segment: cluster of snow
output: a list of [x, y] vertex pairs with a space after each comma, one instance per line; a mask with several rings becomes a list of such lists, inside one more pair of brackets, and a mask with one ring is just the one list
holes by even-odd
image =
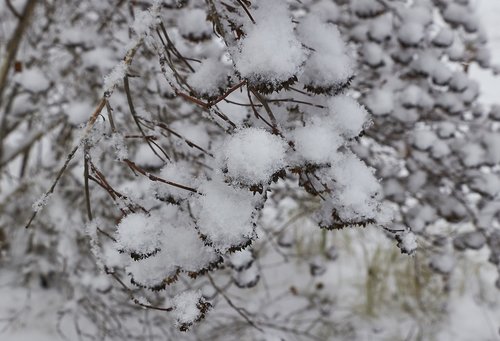
[[303, 44], [311, 50], [310, 55], [305, 63], [303, 72], [299, 79], [307, 85], [313, 88], [333, 89], [334, 90], [347, 82], [354, 72], [354, 67], [352, 59], [337, 27], [331, 24], [321, 22], [317, 17], [310, 15], [302, 20], [297, 28], [298, 34]]
[[196, 273], [219, 261], [219, 257], [211, 248], [207, 247], [199, 237], [194, 224], [188, 215], [179, 210], [173, 205], [167, 205], [148, 214], [140, 213], [132, 213], [123, 218], [117, 228], [116, 237], [117, 241], [116, 246], [118, 250], [130, 253], [137, 259], [130, 259], [127, 269], [133, 280], [137, 284], [151, 288], [160, 288], [165, 285], [167, 281], [173, 280], [179, 271], [185, 271], [189, 273]]
[[212, 28], [210, 24], [207, 20], [207, 14], [204, 9], [196, 8], [183, 11], [178, 20], [178, 25], [179, 33], [184, 37], [195, 40], [201, 40], [211, 36], [212, 32]]
[[181, 325], [191, 325], [199, 319], [203, 313], [200, 309], [200, 302], [203, 302], [202, 294], [201, 291], [190, 290], [181, 293], [175, 296], [172, 300], [173, 308], [174, 308], [173, 313], [177, 321]]
[[228, 176], [236, 181], [248, 185], [266, 183], [273, 174], [285, 167], [285, 154], [287, 147], [286, 143], [282, 138], [271, 134], [265, 130], [256, 128], [247, 128], [239, 131], [226, 139], [220, 151], [221, 168], [227, 171]]
[[346, 154], [332, 169], [332, 173], [334, 181], [334, 199], [336, 203], [337, 212], [342, 220], [349, 221], [356, 221], [361, 217], [365, 219], [375, 219], [377, 216], [379, 203], [378, 196], [381, 192], [381, 188], [379, 183], [375, 177], [372, 169], [368, 168], [364, 162], [352, 154]]
[[199, 190], [203, 193], [196, 202], [197, 227], [202, 235], [206, 236], [208, 242], [218, 251], [225, 253], [231, 248], [245, 245], [254, 238], [254, 233], [255, 210], [258, 201], [248, 189], [239, 189], [225, 183], [221, 180], [217, 179], [200, 184]]
[[196, 71], [188, 76], [187, 81], [197, 94], [204, 97], [210, 97], [215, 96], [221, 93], [221, 89], [226, 89], [230, 75], [228, 68], [220, 61], [213, 59], [205, 59], [196, 69]]
[[297, 75], [302, 65], [306, 58], [306, 52], [301, 43], [296, 36], [287, 3], [282, 1], [261, 1], [258, 2], [258, 8], [252, 13], [255, 18], [256, 24], [249, 29], [242, 41], [238, 51], [233, 55], [236, 67], [241, 76], [252, 82], [259, 83], [269, 83], [273, 84], [285, 82]]

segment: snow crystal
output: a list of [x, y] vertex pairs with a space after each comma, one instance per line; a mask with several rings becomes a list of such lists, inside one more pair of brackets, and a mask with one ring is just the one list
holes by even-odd
[[464, 57], [466, 49], [466, 48], [463, 42], [459, 39], [454, 39], [454, 40], [451, 46], [447, 49], [447, 53], [451, 61], [461, 61]]
[[439, 137], [444, 139], [452, 137], [456, 130], [456, 127], [454, 123], [445, 121], [440, 123], [438, 129], [438, 133]]
[[115, 152], [115, 156], [118, 161], [121, 161], [128, 158], [128, 149], [123, 135], [118, 133], [113, 133], [109, 139], [109, 143], [113, 148]]
[[286, 142], [281, 138], [262, 129], [252, 128], [247, 128], [239, 131], [235, 134], [227, 138], [221, 150], [222, 167], [227, 169], [228, 175], [236, 181], [246, 184], [258, 184], [267, 182], [273, 174], [281, 169], [285, 166], [285, 154], [287, 146]]
[[460, 4], [449, 3], [446, 7], [443, 12], [443, 18], [448, 22], [455, 24], [464, 24], [466, 21], [470, 16], [470, 9], [465, 6], [459, 5]]
[[465, 90], [469, 84], [468, 80], [468, 76], [462, 71], [458, 71], [454, 72], [450, 81], [450, 89], [460, 92]]
[[155, 14], [150, 9], [143, 11], [136, 14], [134, 22], [131, 27], [134, 32], [140, 37], [144, 36], [149, 33], [150, 29], [155, 26], [156, 22], [156, 18]]
[[477, 231], [469, 231], [471, 232], [466, 232], [459, 235], [454, 239], [454, 247], [460, 250], [463, 250], [467, 248], [474, 250], [478, 250], [482, 248], [486, 244], [487, 240], [483, 232]]
[[103, 259], [99, 245], [98, 238], [97, 234], [99, 226], [103, 226], [103, 221], [98, 218], [88, 222], [85, 227], [85, 231], [90, 240], [90, 249], [96, 260], [96, 263], [100, 270], [104, 270], [104, 266]]
[[451, 79], [453, 74], [451, 70], [443, 63], [437, 63], [433, 70], [432, 77], [433, 82], [438, 85], [446, 85]]
[[113, 91], [113, 90], [117, 85], [117, 84], [123, 80], [127, 72], [128, 68], [127, 63], [126, 65], [125, 61], [122, 61], [116, 65], [108, 75], [104, 77], [104, 91], [107, 92]]
[[399, 15], [402, 22], [412, 22], [417, 23], [421, 25], [426, 26], [432, 23], [433, 18], [433, 14], [430, 8], [424, 4], [419, 5], [419, 2], [414, 2], [412, 7], [403, 7], [398, 11], [398, 15]]
[[37, 212], [43, 209], [47, 204], [51, 196], [51, 194], [44, 194], [32, 204], [32, 208], [34, 212]]
[[284, 82], [295, 76], [299, 71], [301, 64], [305, 61], [306, 57], [305, 51], [301, 44], [294, 35], [293, 25], [287, 3], [283, 1], [270, 1], [262, 0], [258, 2], [258, 9], [253, 12], [256, 24], [252, 26], [248, 26], [247, 34], [241, 43], [240, 50], [234, 56], [236, 68], [242, 77], [249, 79], [252, 82], [262, 82], [275, 84]]
[[[181, 270], [196, 273], [206, 268], [211, 264], [217, 262], [219, 258], [212, 249], [206, 246], [201, 239], [196, 231], [194, 223], [189, 215], [181, 211], [175, 205], [164, 205], [160, 209], [152, 210], [149, 219], [156, 222], [156, 228], [152, 231], [141, 231], [147, 236], [137, 236], [138, 241], [132, 242], [144, 244], [151, 250], [159, 250], [152, 256], [131, 262], [127, 269], [135, 283], [152, 288], [162, 286], [166, 280], [171, 279]], [[122, 241], [119, 238], [118, 243]]]
[[472, 181], [470, 185], [472, 189], [485, 193], [493, 197], [500, 192], [500, 179], [498, 174], [490, 173], [479, 173], [474, 175]]

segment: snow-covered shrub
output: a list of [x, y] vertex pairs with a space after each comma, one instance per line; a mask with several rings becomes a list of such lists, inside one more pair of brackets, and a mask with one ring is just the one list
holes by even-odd
[[[495, 122], [495, 106], [490, 111], [478, 102], [479, 86], [468, 74], [471, 63], [475, 63], [484, 68], [491, 68], [485, 32], [477, 15], [472, 1], [420, 1], [365, 1], [337, 2], [338, 12], [355, 14], [324, 20], [338, 24], [341, 31], [357, 48], [357, 71], [351, 87], [371, 115], [372, 126], [364, 132], [365, 143], [354, 146], [355, 152], [369, 165], [377, 169], [376, 176], [381, 178], [385, 200], [392, 203], [396, 213], [389, 228], [409, 227], [423, 245], [433, 245], [428, 264], [434, 264], [437, 272], [450, 272], [454, 257], [461, 257], [460, 251], [467, 249], [481, 249], [497, 232], [499, 227], [497, 217], [500, 207], [496, 204], [500, 177], [496, 155], [499, 127]], [[324, 5], [322, 1], [312, 2], [303, 8], [312, 12]], [[397, 237], [400, 243], [410, 239]], [[491, 255], [498, 252], [490, 248]]]
[[[427, 260], [430, 267], [442, 274], [450, 274], [455, 264], [452, 250], [477, 249], [488, 245], [498, 266], [495, 199], [498, 189], [495, 166], [499, 161], [497, 129], [475, 104], [478, 88], [461, 64], [473, 62], [488, 66], [481, 26], [468, 14], [466, 1], [457, 5], [443, 1], [303, 1], [265, 0], [119, 2], [116, 6], [99, 0], [70, 4], [56, 0], [41, 4], [28, 0], [20, 13], [1, 3], [0, 17], [13, 41], [21, 38], [25, 48], [18, 51], [11, 42], [4, 52], [7, 67], [0, 70], [11, 81], [0, 84], [2, 193], [0, 226], [9, 240], [8, 265], [22, 269], [26, 280], [40, 278], [43, 286], [62, 288], [69, 303], [61, 312], [61, 320], [72, 317], [79, 337], [142, 339], [142, 328], [154, 329], [153, 337], [213, 339], [221, 328], [235, 328], [243, 337], [267, 339], [292, 335], [323, 339], [337, 335], [355, 335], [328, 321], [335, 302], [321, 290], [321, 281], [312, 292], [305, 281], [324, 277], [340, 253], [327, 236], [344, 227], [374, 227], [405, 254], [414, 254], [420, 242], [437, 245]], [[306, 241], [281, 225], [292, 211], [306, 218], [309, 238], [321, 237], [320, 247], [307, 248]], [[444, 235], [430, 231], [439, 220], [459, 229], [469, 220], [477, 230]], [[302, 319], [289, 320], [287, 311], [305, 305], [298, 313]], [[285, 261], [274, 274], [267, 266], [276, 259]], [[142, 319], [141, 309], [158, 314]], [[79, 323], [93, 326], [83, 333]], [[230, 330], [222, 336], [231, 339]]]

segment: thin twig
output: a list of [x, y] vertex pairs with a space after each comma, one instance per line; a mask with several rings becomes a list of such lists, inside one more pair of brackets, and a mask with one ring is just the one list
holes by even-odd
[[234, 309], [248, 324], [259, 331], [264, 333], [264, 330], [259, 327], [244, 313], [242, 308], [236, 306], [226, 294], [222, 289], [217, 286], [212, 278], [208, 272], [207, 276], [212, 285], [216, 290], [219, 294], [221, 294], [224, 299], [230, 307]]

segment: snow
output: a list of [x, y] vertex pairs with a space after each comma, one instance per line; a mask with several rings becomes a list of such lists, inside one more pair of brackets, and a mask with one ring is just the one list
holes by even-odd
[[68, 121], [72, 124], [79, 125], [86, 122], [91, 116], [94, 110], [93, 104], [88, 102], [75, 102], [70, 105], [69, 110], [67, 110]]
[[150, 257], [131, 262], [126, 268], [127, 274], [128, 272], [134, 283], [138, 285], [154, 289], [161, 288], [165, 285], [165, 281], [174, 277], [177, 273], [178, 268], [173, 264], [169, 263], [160, 252]]
[[48, 89], [50, 85], [50, 81], [49, 80], [42, 70], [34, 68], [25, 69], [20, 73], [16, 74], [15, 78], [14, 78], [16, 82], [29, 91], [34, 92], [40, 92]]
[[335, 96], [328, 100], [328, 106], [332, 114], [332, 118], [334, 122], [334, 125], [343, 136], [348, 139], [357, 136], [362, 130], [368, 118], [368, 114], [365, 108], [360, 105], [356, 100], [351, 97], [343, 95]]
[[128, 70], [128, 67], [124, 60], [115, 65], [109, 74], [104, 77], [104, 91], [107, 92], [113, 91], [113, 90], [124, 78]]
[[193, 39], [203, 39], [211, 36], [212, 31], [212, 27], [207, 20], [207, 14], [204, 9], [197, 8], [182, 11], [182, 13], [178, 19], [178, 25], [179, 32], [182, 36]]
[[479, 144], [473, 143], [469, 143], [461, 148], [460, 151], [461, 158], [464, 165], [471, 167], [480, 165], [484, 161], [485, 157], [485, 150]]
[[154, 27], [156, 23], [156, 17], [153, 9], [148, 9], [140, 12], [135, 15], [135, 20], [131, 26], [132, 30], [136, 33], [137, 36], [142, 37], [149, 33], [152, 27]]
[[[159, 176], [163, 179], [182, 185], [193, 187], [197, 187], [201, 181], [192, 174], [192, 167], [186, 162], [179, 161], [174, 163], [169, 163], [161, 169]], [[159, 182], [156, 182], [151, 185], [159, 197], [164, 198], [170, 196], [176, 199], [187, 199], [192, 193], [183, 189], [179, 188]]]
[[259, 270], [257, 266], [256, 265], [252, 265], [248, 268], [240, 271], [238, 271], [233, 275], [235, 282], [236, 285], [240, 288], [250, 288], [255, 286], [258, 282], [260, 278]]
[[45, 192], [42, 196], [33, 203], [32, 208], [34, 212], [37, 212], [43, 209], [47, 204], [51, 197], [51, 194], [45, 194]]
[[160, 221], [143, 213], [134, 213], [128, 215], [121, 220], [117, 227], [117, 246], [124, 251], [141, 254], [148, 254], [153, 252], [159, 248], [159, 238], [161, 231], [159, 227]]
[[163, 166], [164, 162], [158, 155], [165, 159], [165, 157], [158, 147], [152, 144], [150, 146], [144, 139], [140, 139], [141, 143], [138, 147], [134, 154], [134, 162], [143, 167], [149, 167], [158, 168]]
[[500, 134], [496, 132], [490, 132], [483, 135], [482, 142], [486, 149], [487, 161], [492, 164], [496, 164], [500, 162]]
[[240, 271], [250, 267], [254, 260], [254, 258], [252, 252], [246, 249], [241, 251], [236, 252], [229, 257], [229, 261], [231, 265], [235, 270]]
[[306, 57], [305, 49], [295, 35], [287, 3], [283, 1], [271, 1], [261, 0], [257, 2], [258, 8], [252, 12], [256, 22], [255, 26], [250, 26], [246, 36], [242, 40], [238, 51], [233, 54], [237, 71], [252, 83], [269, 83], [274, 85], [287, 81], [298, 74]]
[[256, 204], [256, 199], [252, 193], [246, 189], [239, 189], [231, 186], [217, 179], [200, 184], [199, 191], [204, 194], [197, 199], [197, 225], [201, 234], [206, 236], [208, 241], [214, 248], [224, 254], [233, 247], [242, 245], [254, 238], [255, 233], [253, 225], [254, 217], [254, 211]]
[[353, 0], [351, 6], [351, 7], [357, 15], [361, 16], [362, 17], [373, 16], [383, 11], [384, 7], [383, 3], [377, 1], [369, 0]]
[[412, 46], [418, 45], [423, 39], [425, 34], [424, 28], [422, 24], [415, 22], [406, 22], [399, 28], [398, 35], [399, 40], [405, 45]]
[[452, 30], [448, 28], [444, 27], [443, 27], [433, 39], [433, 43], [437, 46], [442, 48], [446, 48], [451, 46], [453, 44], [454, 38], [454, 34]]
[[214, 59], [207, 59], [202, 61], [202, 63], [196, 66], [196, 72], [189, 75], [187, 81], [197, 94], [208, 97], [215, 96], [221, 93], [221, 89], [225, 89], [228, 85], [229, 71], [228, 67], [218, 60]]
[[382, 88], [378, 89], [373, 89], [365, 98], [364, 102], [369, 109], [373, 115], [377, 116], [386, 115], [390, 113], [394, 110], [394, 101], [395, 101], [393, 92], [387, 88]]
[[422, 150], [426, 150], [433, 146], [437, 140], [437, 136], [435, 135], [433, 131], [427, 130], [417, 130], [413, 135], [413, 143], [418, 149]]
[[172, 301], [174, 309], [173, 312], [174, 315], [179, 324], [191, 324], [195, 322], [200, 316], [200, 311], [198, 307], [199, 302], [202, 300], [202, 296], [201, 291], [190, 290], [181, 293], [175, 296]]
[[281, 138], [262, 129], [254, 128], [239, 129], [239, 131], [225, 140], [220, 152], [219, 156], [222, 169], [226, 169], [228, 174], [234, 181], [249, 185], [256, 184], [260, 184], [268, 182], [271, 176], [285, 166], [285, 154], [287, 147], [286, 142]]
[[347, 221], [355, 221], [361, 217], [365, 219], [372, 219], [376, 218], [378, 205], [377, 198], [382, 188], [373, 174], [373, 169], [367, 167], [365, 163], [352, 154], [345, 154], [342, 158], [331, 171], [333, 179], [335, 179], [334, 201], [338, 209], [338, 213], [341, 219]]
[[354, 66], [351, 58], [348, 54], [347, 48], [336, 26], [329, 24], [322, 23], [315, 15], [310, 15], [301, 21], [297, 28], [298, 34], [301, 40], [308, 48], [312, 49], [310, 56], [305, 63], [303, 73], [298, 78], [307, 85], [316, 88], [324, 88], [326, 89], [339, 86], [346, 82], [353, 74], [353, 70]]
[[368, 43], [363, 46], [362, 54], [364, 59], [367, 64], [373, 67], [377, 67], [383, 65], [384, 61], [384, 54], [382, 48], [379, 44], [373, 43]]
[[453, 269], [456, 265], [456, 260], [454, 256], [450, 254], [437, 254], [432, 257], [430, 265], [437, 271], [440, 273], [445, 274], [449, 274]]
[[403, 252], [404, 253], [408, 254], [412, 254], [416, 251], [418, 246], [416, 236], [411, 232], [406, 232], [399, 235], [399, 237], [401, 241], [399, 246]]
[[304, 127], [300, 127], [295, 129], [292, 134], [293, 139], [297, 153], [303, 161], [315, 163], [326, 163], [334, 159], [337, 149], [342, 145], [344, 141], [340, 134], [333, 129], [332, 129], [331, 125], [322, 125], [322, 120], [316, 120]]

